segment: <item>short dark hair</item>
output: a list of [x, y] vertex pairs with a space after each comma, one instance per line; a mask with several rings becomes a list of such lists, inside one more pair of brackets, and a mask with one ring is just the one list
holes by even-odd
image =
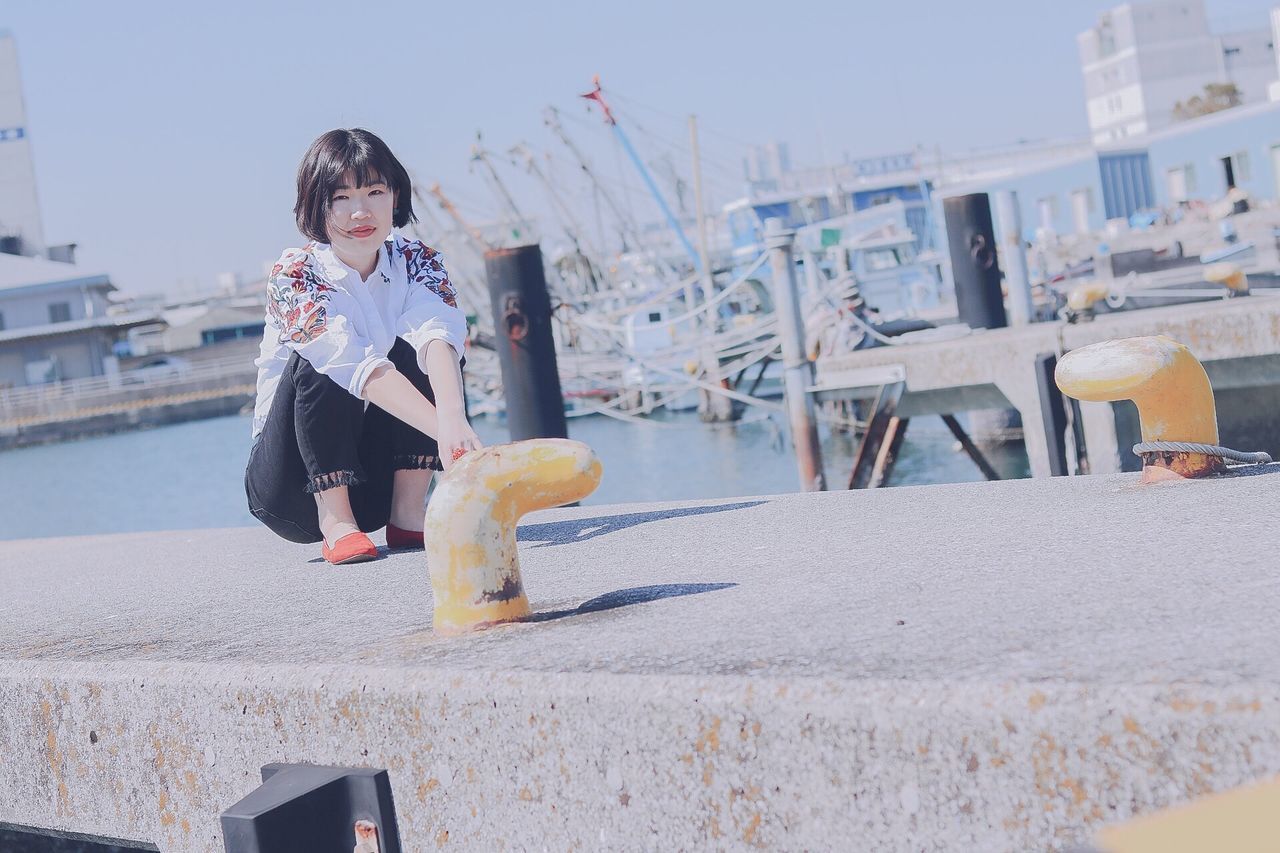
[[331, 130], [315, 140], [304, 155], [297, 174], [297, 197], [294, 211], [299, 231], [308, 238], [323, 243], [328, 243], [327, 222], [334, 193], [348, 172], [354, 175], [357, 188], [382, 181], [393, 191], [395, 199], [392, 226], [399, 228], [418, 221], [412, 207], [412, 185], [407, 171], [381, 139], [370, 131], [355, 128]]

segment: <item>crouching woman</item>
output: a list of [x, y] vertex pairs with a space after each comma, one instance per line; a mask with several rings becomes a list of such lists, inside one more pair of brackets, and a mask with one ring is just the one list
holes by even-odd
[[266, 324], [259, 358], [252, 445], [245, 480], [250, 512], [278, 535], [295, 543], [323, 542], [322, 557], [335, 565], [374, 559], [379, 551], [366, 534], [386, 526], [389, 548], [423, 547], [424, 500], [434, 472], [481, 444], [465, 417], [460, 363], [467, 326], [438, 252], [392, 231], [415, 222], [409, 174], [379, 137], [363, 129], [329, 131], [312, 144], [298, 170], [295, 215], [299, 230], [312, 242], [285, 251], [268, 276]]

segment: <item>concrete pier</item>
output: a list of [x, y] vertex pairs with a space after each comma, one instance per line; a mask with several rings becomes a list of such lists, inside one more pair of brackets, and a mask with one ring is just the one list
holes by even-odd
[[151, 842], [164, 851], [221, 851], [217, 815], [258, 785], [258, 767], [273, 761], [388, 768], [406, 850], [733, 849], [1052, 850], [1088, 840], [1097, 826], [1280, 773], [1280, 587], [1275, 578], [1280, 529], [1266, 520], [1280, 493], [1280, 464], [1248, 476], [1141, 487], [1131, 474], [667, 504], [578, 508], [539, 513], [520, 529], [521, 562], [536, 620], [450, 640], [432, 635], [429, 581], [421, 553], [397, 553], [372, 563], [335, 569], [319, 561], [318, 547], [291, 546], [256, 528], [0, 542], [0, 821]]
[[[1165, 334], [1186, 345], [1203, 363], [1219, 399], [1218, 416], [1224, 443], [1263, 440], [1270, 444], [1235, 448], [1242, 450], [1266, 450], [1280, 457], [1280, 437], [1273, 428], [1259, 428], [1260, 415], [1268, 425], [1280, 414], [1280, 295], [1269, 294], [1100, 315], [1091, 321], [1078, 323], [1037, 323], [1017, 328], [979, 330], [966, 337], [862, 350], [818, 360], [815, 389], [818, 399], [873, 399], [889, 370], [907, 382], [898, 412], [905, 417], [986, 409], [1016, 409], [1021, 415], [1032, 476], [1042, 477], [1050, 474], [1049, 450], [1037, 382], [1035, 358], [1042, 353], [1059, 354], [1097, 342], [1119, 338]], [[1126, 404], [1082, 403], [1081, 418], [1092, 474], [1138, 470], [1129, 448], [1140, 439]]]

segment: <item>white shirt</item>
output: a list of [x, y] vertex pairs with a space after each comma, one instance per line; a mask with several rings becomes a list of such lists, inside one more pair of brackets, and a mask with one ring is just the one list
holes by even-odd
[[296, 351], [315, 368], [362, 400], [365, 384], [377, 367], [392, 365], [387, 357], [398, 336], [413, 346], [424, 373], [427, 344], [434, 340], [446, 340], [461, 358], [467, 327], [439, 253], [420, 242], [394, 234], [380, 247], [376, 268], [366, 280], [339, 259], [328, 244], [313, 242], [302, 248], [285, 250], [268, 277], [266, 321], [259, 359], [253, 433], [256, 437], [264, 427], [274, 393], [291, 353]]

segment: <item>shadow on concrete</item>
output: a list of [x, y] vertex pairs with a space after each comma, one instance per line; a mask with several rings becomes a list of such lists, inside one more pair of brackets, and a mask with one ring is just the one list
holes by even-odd
[[46, 829], [42, 829], [0, 822], [0, 851], [27, 851], [31, 853], [131, 853], [138, 851], [159, 851], [158, 847], [152, 844]]
[[583, 541], [653, 521], [729, 511], [754, 507], [766, 503], [766, 501], [745, 501], [711, 506], [676, 508], [644, 512], [597, 516], [566, 521], [524, 525], [518, 527], [517, 540], [523, 542], [535, 541], [541, 543], [531, 547], [543, 547]]
[[[537, 542], [530, 547], [543, 547], [583, 541], [652, 521], [723, 512], [760, 506], [768, 501], [742, 501], [733, 503], [711, 506], [676, 508], [637, 513], [628, 513], [538, 524], [520, 525], [517, 529], [517, 540], [521, 542]], [[385, 546], [378, 546], [378, 559], [417, 549], [390, 549]], [[316, 557], [306, 561], [310, 564], [325, 564], [323, 557]]]
[[549, 611], [534, 613], [526, 622], [541, 622], [598, 612], [636, 604], [646, 603], [662, 599], [685, 596], [735, 587], [737, 583], [693, 583], [691, 584], [663, 584], [632, 588], [610, 592], [585, 602], [573, 609]]

